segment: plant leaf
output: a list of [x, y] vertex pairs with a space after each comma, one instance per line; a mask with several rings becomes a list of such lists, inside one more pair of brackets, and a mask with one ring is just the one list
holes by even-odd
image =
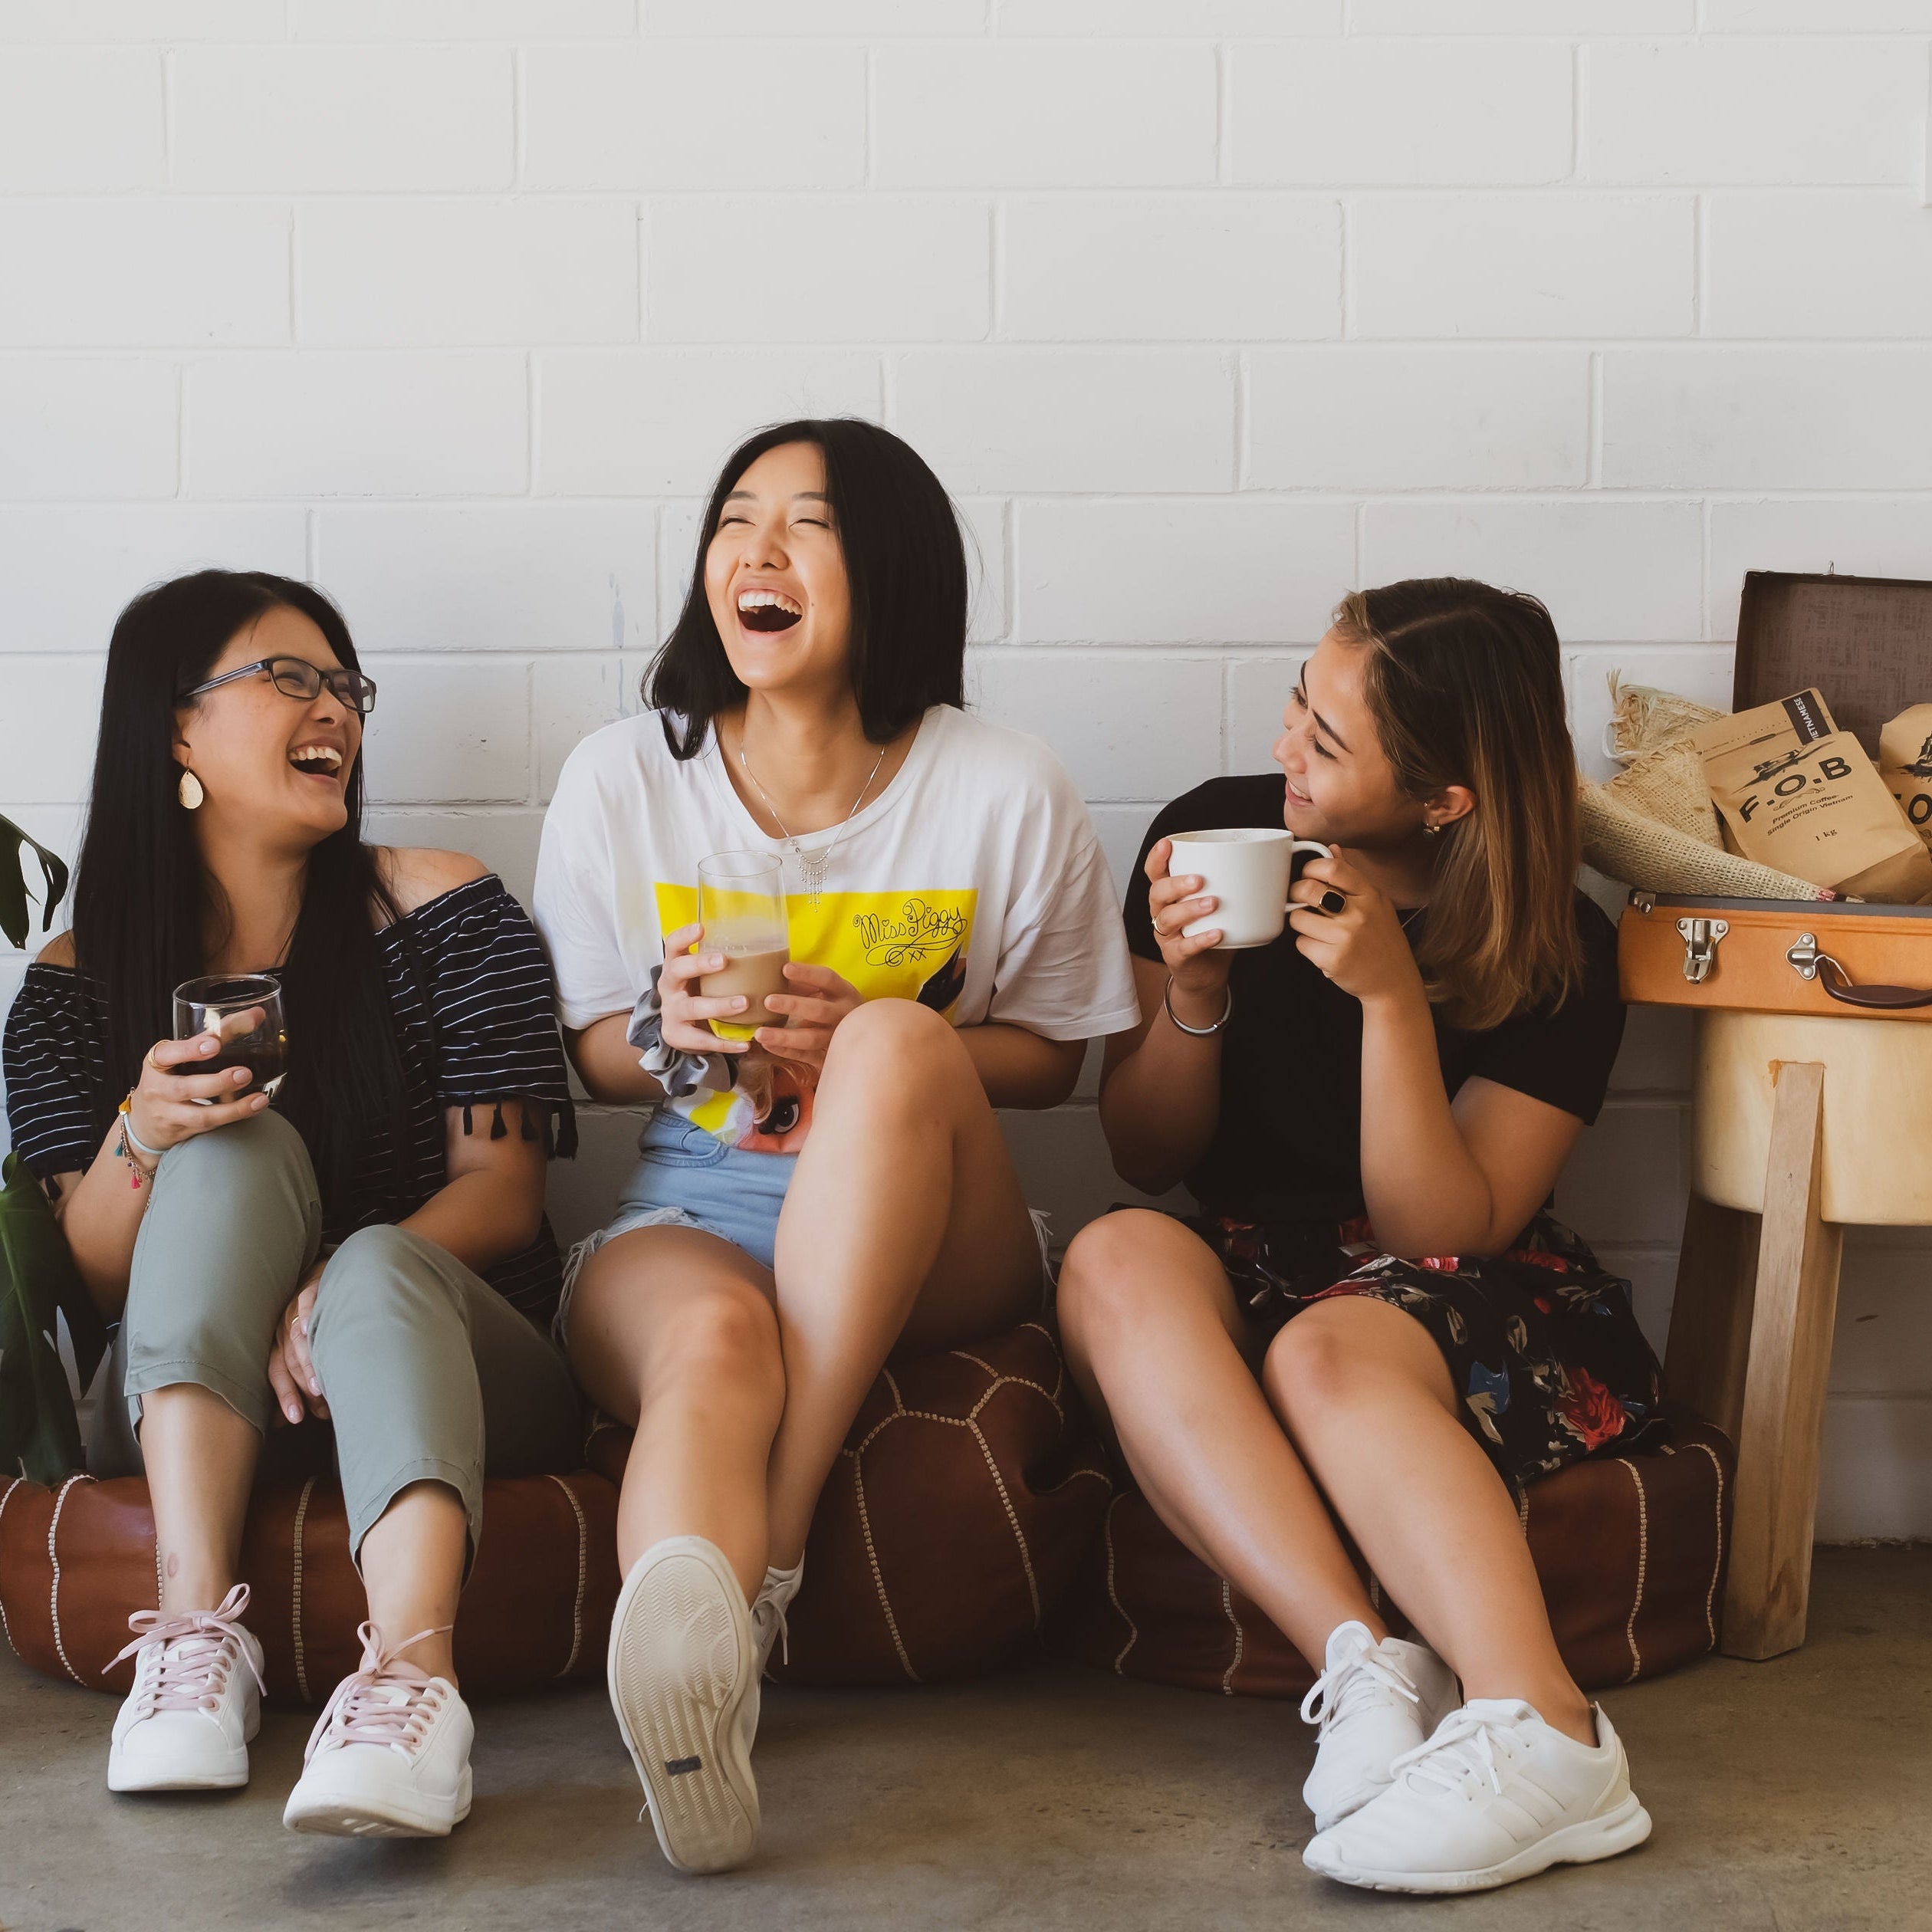
[[68, 868], [60, 858], [4, 816], [0, 816], [0, 930], [15, 948], [25, 948], [31, 928], [28, 909], [29, 895], [19, 859], [22, 846], [30, 848], [38, 861], [44, 882], [41, 932], [50, 930], [53, 912], [66, 892], [69, 878]]
[[0, 1172], [0, 1470], [51, 1485], [84, 1464], [84, 1454], [74, 1398], [54, 1342], [57, 1313], [66, 1315], [81, 1378], [90, 1382], [106, 1344], [106, 1323], [85, 1288], [41, 1188], [17, 1154], [8, 1154]]

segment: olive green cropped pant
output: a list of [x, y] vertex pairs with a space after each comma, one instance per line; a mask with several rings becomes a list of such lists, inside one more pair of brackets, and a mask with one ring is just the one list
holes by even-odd
[[417, 1481], [441, 1481], [458, 1493], [467, 1514], [472, 1555], [479, 1539], [483, 1477], [567, 1471], [581, 1460], [580, 1408], [568, 1368], [550, 1339], [472, 1270], [437, 1244], [393, 1225], [367, 1227], [345, 1239], [326, 1263], [310, 1319], [310, 1347], [331, 1421], [279, 1429], [266, 1365], [281, 1315], [318, 1252], [322, 1221], [314, 1169], [298, 1134], [280, 1115], [270, 1112], [182, 1142], [163, 1155], [134, 1251], [127, 1306], [110, 1357], [89, 1459], [97, 1476], [142, 1473], [138, 1430], [143, 1395], [188, 1383], [215, 1393], [264, 1436], [264, 1470], [271, 1472], [324, 1464], [330, 1434], [347, 1506], [352, 1555], [396, 1494]]

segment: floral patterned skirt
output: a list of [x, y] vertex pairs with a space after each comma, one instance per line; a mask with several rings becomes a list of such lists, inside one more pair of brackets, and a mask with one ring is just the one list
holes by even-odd
[[1365, 1219], [1334, 1225], [1257, 1225], [1212, 1216], [1186, 1217], [1221, 1260], [1259, 1342], [1267, 1342], [1293, 1317], [1317, 1303], [1343, 1296], [1367, 1296], [1401, 1309], [1424, 1324], [1447, 1359], [1466, 1424], [1507, 1481], [1520, 1488], [1593, 1452], [1619, 1452], [1662, 1434], [1661, 1367], [1635, 1319], [1628, 1282], [1603, 1270], [1582, 1239], [1546, 1214], [1538, 1216], [1510, 1250], [1496, 1256], [1399, 1258], [1380, 1252]]

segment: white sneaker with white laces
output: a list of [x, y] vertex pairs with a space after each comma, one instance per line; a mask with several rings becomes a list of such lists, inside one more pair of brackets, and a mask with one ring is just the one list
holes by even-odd
[[761, 1714], [762, 1687], [774, 1648], [788, 1661], [787, 1613], [802, 1579], [803, 1559], [787, 1569], [768, 1566], [757, 1597], [751, 1606], [754, 1673], [753, 1681], [740, 1707], [737, 1723], [747, 1756], [753, 1746]]
[[158, 1611], [136, 1612], [129, 1619], [136, 1638], [112, 1662], [135, 1658], [135, 1680], [113, 1726], [108, 1771], [109, 1789], [122, 1792], [228, 1789], [245, 1786], [248, 1779], [248, 1744], [258, 1731], [264, 1654], [258, 1640], [238, 1622], [250, 1599], [247, 1585], [235, 1585], [215, 1610], [166, 1615]]
[[1489, 1889], [1535, 1875], [1556, 1864], [1592, 1862], [1632, 1848], [1649, 1837], [1652, 1821], [1631, 1789], [1625, 1750], [1605, 1714], [1595, 1709], [1597, 1743], [1586, 1746], [1547, 1725], [1530, 1704], [1511, 1700], [1474, 1700], [1449, 1716], [1424, 1746], [1397, 1760], [1391, 1786], [1354, 1815], [1310, 1840], [1303, 1861], [1310, 1868], [1346, 1884], [1372, 1889], [1436, 1894]]
[[1388, 1788], [1394, 1761], [1423, 1743], [1460, 1700], [1457, 1681], [1445, 1664], [1424, 1644], [1386, 1638], [1378, 1642], [1364, 1624], [1352, 1621], [1338, 1626], [1328, 1638], [1325, 1669], [1302, 1703], [1303, 1721], [1319, 1725], [1317, 1756], [1302, 1792], [1320, 1832], [1329, 1829]]
[[610, 1693], [625, 1743], [644, 1787], [649, 1813], [662, 1853], [674, 1866], [689, 1872], [721, 1871], [744, 1863], [754, 1845], [761, 1814], [749, 1756], [757, 1708], [757, 1655], [745, 1595], [723, 1552], [701, 1536], [664, 1538], [643, 1552], [626, 1579], [613, 1613], [606, 1667]]
[[474, 1736], [474, 1720], [453, 1683], [399, 1661], [401, 1651], [439, 1631], [427, 1631], [388, 1651], [376, 1627], [366, 1622], [357, 1631], [364, 1648], [360, 1669], [339, 1684], [308, 1740], [304, 1771], [287, 1802], [283, 1822], [290, 1829], [337, 1836], [442, 1837], [468, 1815], [473, 1796], [469, 1753]]
[[766, 1674], [773, 1651], [787, 1642], [787, 1614], [802, 1583], [803, 1559], [788, 1568], [768, 1567], [751, 1612], [757, 1675], [761, 1679]]

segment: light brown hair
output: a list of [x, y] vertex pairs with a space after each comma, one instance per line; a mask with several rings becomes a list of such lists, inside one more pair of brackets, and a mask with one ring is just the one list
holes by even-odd
[[1484, 1030], [1517, 1014], [1558, 1005], [1580, 985], [1583, 965], [1573, 904], [1580, 856], [1575, 754], [1567, 727], [1559, 640], [1546, 608], [1535, 598], [1464, 579], [1414, 579], [1351, 594], [1336, 610], [1336, 630], [1368, 651], [1364, 688], [1382, 747], [1405, 792], [1420, 799], [1456, 784], [1474, 793], [1474, 810], [1444, 829], [1428, 915], [1416, 932], [1415, 954], [1431, 997], [1457, 1027]]

